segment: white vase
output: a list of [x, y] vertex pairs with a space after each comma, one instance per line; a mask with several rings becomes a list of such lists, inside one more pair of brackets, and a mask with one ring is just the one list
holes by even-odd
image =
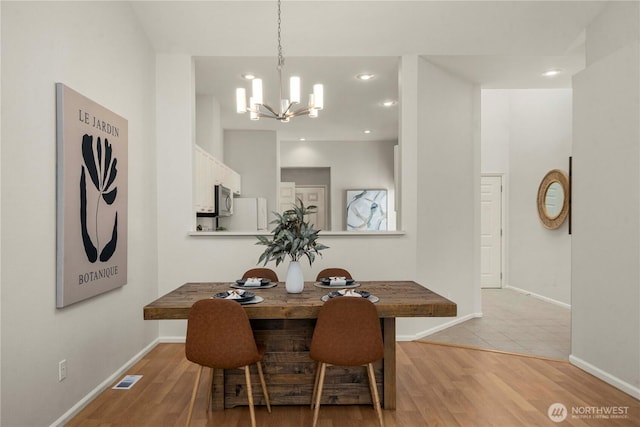
[[288, 268], [286, 280], [285, 287], [288, 293], [302, 293], [304, 286], [304, 279], [302, 270], [299, 261], [291, 261]]

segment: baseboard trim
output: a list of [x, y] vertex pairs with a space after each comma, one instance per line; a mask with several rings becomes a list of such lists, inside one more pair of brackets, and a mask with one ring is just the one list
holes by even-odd
[[161, 341], [158, 337], [122, 366], [115, 372], [96, 387], [88, 394], [71, 408], [64, 414], [50, 425], [50, 427], [56, 427], [63, 426], [67, 423], [86, 406], [112, 384], [130, 368], [139, 361], [157, 345]]
[[185, 343], [186, 341], [186, 336], [166, 336], [164, 337], [159, 337], [158, 340], [159, 343]]
[[464, 322], [473, 318], [477, 318], [482, 317], [482, 313], [481, 312], [477, 313], [473, 313], [465, 316], [455, 318], [449, 321], [432, 328], [427, 329], [412, 335], [396, 335], [396, 341], [412, 341], [420, 339], [435, 333], [439, 332], [448, 328]]
[[571, 309], [571, 305], [563, 302], [561, 302], [545, 296], [531, 292], [527, 290], [508, 285], [504, 288], [513, 290], [524, 294], [529, 295], [541, 300], [569, 309]]
[[640, 388], [628, 383], [589, 363], [575, 356], [571, 355], [569, 357], [569, 362], [573, 365], [583, 370], [607, 383], [637, 399], [640, 400]]

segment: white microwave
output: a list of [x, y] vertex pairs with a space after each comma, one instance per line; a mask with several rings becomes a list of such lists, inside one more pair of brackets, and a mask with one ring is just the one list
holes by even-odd
[[230, 189], [221, 185], [214, 185], [214, 196], [215, 210], [214, 212], [215, 216], [222, 217], [231, 216], [233, 213], [233, 197], [232, 193]]

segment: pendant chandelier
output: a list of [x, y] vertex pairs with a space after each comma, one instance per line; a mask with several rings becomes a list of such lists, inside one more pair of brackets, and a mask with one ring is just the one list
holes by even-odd
[[313, 92], [309, 96], [309, 100], [307, 106], [301, 106], [300, 91], [300, 76], [291, 76], [289, 82], [289, 99], [283, 97], [282, 73], [284, 65], [284, 58], [282, 53], [281, 38], [281, 1], [278, 0], [278, 19], [277, 23], [278, 39], [278, 59], [277, 66], [279, 81], [279, 91], [280, 101], [278, 107], [274, 108], [265, 103], [263, 99], [262, 88], [262, 79], [256, 77], [252, 81], [252, 93], [247, 107], [247, 100], [245, 88], [236, 88], [236, 94], [237, 112], [242, 113], [249, 112], [250, 120], [258, 120], [262, 117], [272, 118], [283, 122], [287, 122], [293, 117], [307, 115], [313, 118], [318, 117], [318, 111], [323, 109], [323, 84], [313, 84]]

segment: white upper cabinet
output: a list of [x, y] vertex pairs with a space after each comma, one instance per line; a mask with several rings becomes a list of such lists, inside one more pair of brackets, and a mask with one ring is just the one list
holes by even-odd
[[214, 211], [214, 178], [213, 169], [211, 166], [211, 156], [197, 145], [194, 154], [194, 201], [196, 212], [203, 213], [210, 213]]
[[231, 189], [231, 190], [234, 195], [241, 195], [241, 175], [233, 170], [228, 168], [227, 169], [225, 185], [226, 186]]
[[221, 185], [230, 188], [235, 195], [240, 195], [241, 191], [241, 179], [240, 175], [197, 145], [196, 144], [194, 152], [194, 202], [197, 213], [210, 213], [214, 212], [214, 185]]

